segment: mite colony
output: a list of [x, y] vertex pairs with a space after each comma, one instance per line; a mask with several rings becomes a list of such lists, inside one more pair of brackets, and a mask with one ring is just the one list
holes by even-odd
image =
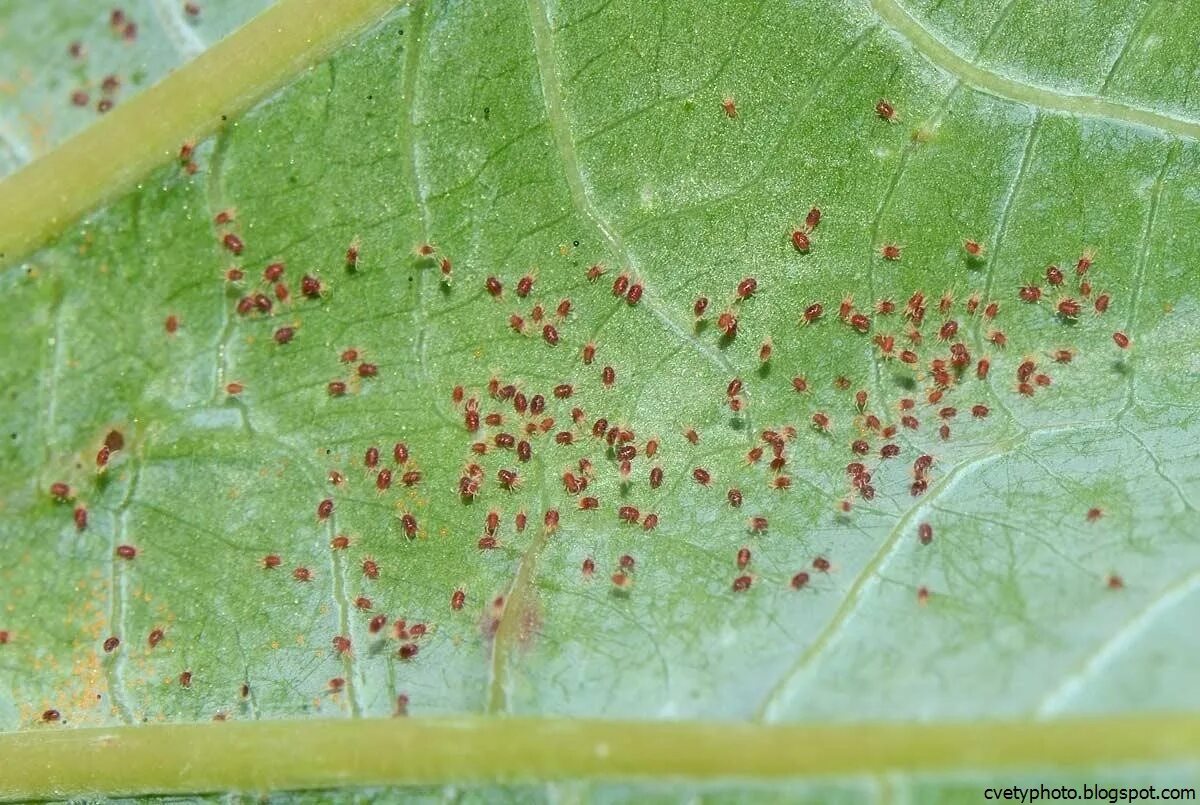
[[[502, 317], [509, 335], [549, 349], [578, 350], [576, 375], [542, 387], [494, 376], [443, 390], [461, 434], [461, 470], [452, 489], [425, 489], [425, 494], [454, 496], [461, 505], [485, 502], [477, 531], [463, 542], [471, 563], [505, 546], [505, 535], [535, 530], [550, 539], [567, 518], [587, 518], [653, 536], [665, 522], [656, 505], [667, 477], [665, 456], [684, 457], [682, 479], [729, 509], [742, 511], [745, 484], [761, 484], [773, 494], [788, 494], [798, 432], [807, 428], [845, 456], [844, 472], [834, 492], [837, 520], [848, 523], [857, 502], [876, 497], [875, 473], [884, 462], [904, 462], [909, 468], [901, 493], [919, 500], [939, 478], [937, 456], [906, 443], [906, 433], [931, 433], [931, 444], [952, 440], [955, 430], [992, 414], [975, 392], [1008, 393], [1031, 399], [1052, 385], [1078, 354], [1070, 345], [1025, 353], [1011, 377], [999, 379], [991, 371], [993, 354], [1011, 348], [1000, 321], [1008, 305], [1037, 305], [1068, 334], [1070, 325], [1107, 314], [1113, 299], [1092, 287], [1094, 254], [1084, 250], [1069, 269], [1047, 265], [1038, 281], [1003, 290], [993, 298], [914, 289], [904, 300], [805, 299], [788, 341], [805, 338], [814, 328], [840, 327], [871, 344], [876, 361], [909, 376], [905, 394], [880, 400], [842, 376], [832, 380], [840, 395], [837, 405], [820, 411], [806, 403], [813, 385], [805, 375], [782, 379], [733, 377], [712, 394], [736, 416], [748, 410], [750, 382], [795, 400], [795, 419], [757, 431], [740, 474], [723, 474], [690, 457], [706, 435], [690, 426], [666, 437], [641, 431], [614, 411], [576, 403], [577, 390], [610, 390], [623, 382], [618, 358], [593, 341], [572, 345], [571, 298], [539, 300], [536, 274], [509, 278], [489, 274], [477, 287], [484, 315]], [[282, 304], [299, 317], [307, 305], [321, 305], [330, 291], [318, 276], [306, 273], [296, 281], [283, 261], [271, 261], [258, 272], [236, 264], [224, 272], [234, 311], [241, 317], [272, 319]], [[702, 295], [675, 315], [693, 320], [697, 337], [712, 330], [721, 341], [733, 341], [761, 295], [774, 292], [749, 275], [731, 286], [723, 306]], [[361, 466], [380, 495], [428, 485], [421, 470], [419, 444], [361, 445]], [[423, 644], [437, 633], [435, 626], [379, 612], [365, 593], [353, 601], [373, 639], [392, 641], [390, 651], [399, 661], [417, 662]], [[753, 548], [743, 545], [729, 559], [729, 574], [720, 584], [733, 595], [749, 595], [762, 582], [802, 590], [836, 566], [823, 555], [780, 579], [754, 573]], [[594, 264], [584, 271], [589, 304], [637, 306], [653, 302], [637, 276]], [[329, 353], [328, 397], [352, 395], [382, 371], [352, 345]], [[580, 565], [579, 583], [591, 583], [600, 569], [615, 596], [635, 595], [636, 557], [625, 553], [606, 566], [589, 556]], [[526, 466], [535, 458], [557, 468], [560, 487], [548, 491], [544, 511], [527, 512], [521, 496]], [[779, 248], [803, 261], [832, 225], [814, 206]], [[309, 584], [317, 574], [274, 553], [259, 558], [260, 571], [281, 583]], [[355, 554], [351, 538], [337, 533], [330, 541], [330, 551], [347, 552], [367, 588], [388, 571], [372, 556]], [[234, 260], [247, 248], [234, 210], [222, 210], [213, 219], [219, 243]], [[348, 469], [331, 468], [327, 495], [307, 504], [316, 523], [332, 520]], [[48, 497], [69, 510], [79, 532], [88, 529], [88, 510], [68, 483], [51, 484]], [[413, 250], [418, 269], [436, 269], [449, 287], [453, 279], [452, 261], [426, 242]], [[393, 530], [399, 539], [419, 540], [432, 530], [412, 512], [398, 509]], [[125, 447], [123, 435], [114, 429], [96, 451], [96, 472], [102, 474]], [[495, 636], [507, 605], [503, 595], [481, 605], [484, 635]], [[286, 349], [301, 332], [301, 319], [277, 326], [263, 349]], [[771, 527], [767, 514], [747, 511], [744, 521], [746, 537], [768, 540]], [[446, 589], [446, 617], [471, 610], [467, 589]], [[367, 247], [355, 239], [339, 257], [345, 271], [359, 271]], [[337, 657], [354, 652], [350, 636], [337, 634], [322, 640]], [[922, 521], [913, 525], [912, 539], [925, 547], [935, 542], [935, 525]], [[967, 263], [983, 260], [985, 244], [967, 238], [961, 247]], [[118, 545], [115, 557], [129, 563], [146, 562], [135, 545]], [[901, 246], [885, 242], [877, 248], [881, 260], [902, 260]], [[892, 103], [879, 101], [874, 113], [887, 124], [898, 119]], [[618, 500], [594, 492], [602, 477], [622, 490]], [[104, 653], [118, 652], [129, 635], [111, 635], [101, 643]], [[757, 347], [760, 364], [771, 362], [776, 347], [769, 338]], [[989, 348], [972, 350], [966, 343], [966, 331], [976, 329]], [[1111, 337], [1117, 350], [1129, 350], [1132, 339], [1118, 330]], [[153, 649], [167, 636], [157, 627], [142, 639]], [[192, 146], [185, 145], [179, 156], [184, 170], [192, 173]], [[327, 683], [331, 694], [344, 690], [348, 681], [338, 676]], [[182, 326], [173, 314], [164, 323], [169, 338]], [[721, 104], [729, 119], [738, 114], [731, 98]], [[225, 391], [236, 397], [246, 386], [231, 381]], [[921, 585], [915, 599], [924, 604], [933, 594]], [[1092, 507], [1083, 517], [1095, 523], [1104, 511]], [[407, 713], [408, 697], [401, 695], [395, 712]], [[183, 671], [178, 684], [191, 686], [192, 671]], [[1112, 575], [1107, 586], [1119, 590], [1124, 582]], [[59, 711], [48, 710], [43, 720], [58, 721]], [[10, 632], [0, 630], [0, 646], [10, 641]]]

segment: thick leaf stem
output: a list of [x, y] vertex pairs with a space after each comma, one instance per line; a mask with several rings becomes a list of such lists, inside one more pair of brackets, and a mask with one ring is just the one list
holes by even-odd
[[50, 728], [0, 735], [0, 798], [16, 800], [89, 796], [313, 789], [349, 786], [635, 778], [754, 779], [891, 773], [992, 772], [1024, 767], [1093, 767], [1200, 759], [1200, 715], [1168, 715], [1029, 722], [764, 726], [734, 723], [644, 722], [472, 717], [433, 719], [267, 721], [75, 729]]

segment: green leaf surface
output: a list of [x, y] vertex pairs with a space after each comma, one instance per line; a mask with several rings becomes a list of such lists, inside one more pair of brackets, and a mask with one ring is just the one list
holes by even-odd
[[[1041, 779], [1027, 757], [967, 748], [946, 763], [966, 776], [933, 776], [921, 763], [920, 722], [1024, 723], [1030, 745], [1056, 718], [1093, 716], [1095, 736], [1045, 742], [1047, 764], [1149, 763], [1119, 780], [1195, 781], [1196, 740], [1145, 753], [1123, 731], [1122, 716], [1199, 709], [1200, 477], [1197, 132], [1190, 25], [1164, 3], [1078, 7], [1068, 3], [723, 2], [700, 13], [688, 2], [489, 3], [407, 5], [197, 146], [195, 174], [168, 163], [42, 249], [3, 268], [0, 382], [0, 727], [9, 746], [74, 760], [43, 734], [91, 726], [120, 737], [154, 723], [299, 719], [312, 738], [327, 719], [390, 717], [404, 695], [410, 716], [501, 716], [624, 720], [707, 729], [856, 723], [914, 725], [906, 754], [839, 766], [834, 741], [812, 745], [806, 775], [827, 755], [841, 782], [778, 781], [727, 770], [758, 789], [608, 787], [551, 760], [556, 744], [502, 734], [524, 756], [504, 778], [531, 787], [464, 795], [616, 801], [655, 797], [966, 800], [1016, 762], [1020, 779]], [[435, 741], [414, 753], [445, 773], [319, 784], [464, 782]], [[234, 789], [245, 782], [164, 788], [135, 759], [113, 794]], [[13, 6], [0, 59], [29, 63], [13, 32], [40, 5]], [[595, 427], [598, 419], [633, 434], [629, 474]], [[667, 776], [672, 738], [642, 754], [632, 776]], [[0, 769], [0, 795], [44, 797], [90, 789], [9, 783]], [[928, 397], [954, 343], [970, 354], [934, 403]], [[492, 379], [546, 403], [537, 414], [488, 391]], [[790, 237], [814, 205], [822, 212], [803, 254]], [[927, 298], [918, 344], [904, 306], [917, 290]], [[471, 404], [503, 421], [468, 432]], [[636, 303], [612, 291], [619, 274], [644, 290]], [[101, 470], [96, 455], [112, 430], [124, 438]], [[271, 312], [239, 312], [239, 300], [262, 293]], [[867, 496], [846, 471], [857, 460], [871, 473]], [[262, 275], [282, 261], [286, 301]], [[458, 494], [474, 463], [482, 478], [474, 498]], [[582, 494], [565, 490], [564, 472], [589, 478]], [[788, 746], [754, 732], [779, 764]], [[493, 548], [482, 548], [491, 511], [500, 517]], [[779, 433], [783, 465], [773, 469], [769, 429]], [[721, 336], [720, 314], [737, 315], [736, 336]], [[1081, 302], [1076, 318], [1055, 312], [1063, 298]], [[529, 442], [527, 461], [497, 435]], [[868, 332], [838, 313], [847, 298]], [[1042, 288], [1037, 304], [1017, 298], [1025, 284]], [[283, 771], [266, 786], [300, 785]], [[739, 411], [727, 391], [740, 378]]]
[[[108, 109], [123, 102], [179, 66], [186, 63], [268, 5], [270, 0], [204, 0], [188, 3], [183, 0], [133, 0], [112, 7], [101, 3], [66, 0], [10, 1], [0, 5], [0, 119], [0, 177], [9, 174], [87, 126]], [[105, 78], [114, 78], [117, 84], [105, 86]]]

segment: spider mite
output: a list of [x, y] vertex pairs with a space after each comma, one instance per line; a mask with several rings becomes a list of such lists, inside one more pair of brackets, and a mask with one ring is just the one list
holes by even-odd
[[918, 588], [916, 595], [918, 603], [922, 605], [926, 604], [930, 596], [930, 591], [925, 585]]
[[327, 392], [329, 396], [334, 397], [344, 396], [347, 390], [346, 382], [341, 381], [332, 381], [327, 384]]
[[1110, 303], [1110, 295], [1107, 293], [1099, 294], [1094, 301], [1094, 309], [1097, 314], [1103, 314], [1108, 310]]
[[828, 432], [831, 426], [831, 422], [828, 416], [822, 412], [817, 412], [812, 415], [811, 420], [815, 428], [824, 432]]
[[1124, 588], [1124, 582], [1121, 576], [1114, 574], [1109, 574], [1106, 580], [1107, 587], [1112, 590], [1118, 590]]
[[602, 370], [601, 377], [602, 384], [607, 388], [612, 387], [615, 382], [616, 377], [615, 370], [610, 366], [606, 366]]
[[349, 652], [351, 648], [351, 641], [348, 637], [340, 635], [332, 637], [332, 649], [338, 654], [345, 654]]
[[613, 296], [618, 297], [624, 296], [629, 288], [630, 280], [628, 274], [622, 273], [615, 278], [612, 287], [612, 292]]
[[878, 252], [883, 259], [891, 261], [897, 261], [901, 259], [901, 247], [893, 243], [887, 243], [878, 248]]
[[813, 303], [806, 308], [803, 314], [803, 324], [811, 324], [818, 320], [823, 314], [823, 306], [819, 303]]
[[697, 467], [693, 470], [692, 475], [693, 479], [702, 486], [708, 486], [711, 481], [711, 474], [705, 468]]
[[137, 555], [138, 551], [134, 546], [128, 545], [118, 545], [115, 550], [116, 555], [121, 558], [127, 560], [133, 560]]
[[1056, 265], [1048, 265], [1045, 271], [1045, 277], [1048, 284], [1052, 286], [1061, 286], [1064, 280], [1063, 274], [1060, 268]]
[[546, 324], [543, 328], [543, 339], [551, 346], [557, 345], [559, 341], [559, 335], [557, 329], [552, 324]]
[[230, 252], [235, 255], [239, 255], [244, 251], [245, 245], [241, 238], [237, 235], [233, 233], [225, 233], [222, 238], [222, 245]]
[[301, 281], [301, 293], [306, 297], [312, 299], [319, 298], [322, 291], [322, 286], [319, 279], [311, 275], [305, 275]]
[[264, 557], [261, 561], [261, 563], [264, 569], [273, 569], [278, 567], [281, 565], [282, 561], [279, 555], [271, 554]]
[[684, 431], [685, 437], [690, 444], [695, 445], [699, 443], [700, 439], [699, 435], [694, 428], [689, 428]]
[[518, 280], [515, 290], [517, 296], [523, 299], [527, 297], [531, 292], [534, 286], [535, 278], [532, 274], [526, 274]]
[[724, 338], [731, 339], [735, 337], [737, 333], [738, 323], [738, 317], [731, 311], [724, 311], [718, 316], [717, 327], [721, 332]]
[[647, 513], [643, 519], [642, 525], [644, 531], [651, 531], [655, 529], [659, 522], [659, 516], [655, 513]]
[[110, 653], [120, 646], [120, 639], [115, 636], [110, 636], [103, 642], [103, 649], [106, 653]]
[[791, 233], [791, 242], [795, 250], [800, 253], [806, 253], [810, 250], [811, 244], [809, 236], [804, 230], [798, 229], [794, 229]]
[[918, 528], [918, 537], [921, 544], [928, 545], [933, 540], [933, 531], [932, 526], [928, 523], [921, 523]]
[[1104, 516], [1104, 513], [1102, 509], [1097, 507], [1093, 507], [1088, 510], [1086, 514], [1086, 520], [1089, 522], [1096, 522]]
[[980, 419], [989, 416], [990, 410], [986, 405], [980, 404], [976, 404], [971, 409], [972, 417]]
[[1128, 349], [1131, 344], [1131, 340], [1128, 335], [1121, 331], [1117, 331], [1112, 334], [1112, 339], [1117, 346], [1122, 349]]
[[744, 592], [750, 589], [753, 580], [751, 576], [747, 575], [742, 575], [735, 579], [732, 584], [732, 590], [737, 593]]
[[765, 363], [769, 362], [772, 355], [773, 349], [772, 341], [769, 337], [761, 343], [759, 350], [759, 357], [760, 363]]
[[42, 713], [41, 720], [45, 723], [51, 723], [60, 721], [61, 716], [60, 711], [53, 709], [47, 709]]
[[155, 628], [149, 633], [147, 642], [150, 648], [156, 647], [162, 640], [164, 636], [164, 631], [160, 628]]
[[378, 372], [378, 368], [376, 364], [364, 362], [357, 367], [357, 373], [360, 378], [368, 378], [377, 376]]
[[661, 467], [656, 466], [651, 469], [649, 476], [649, 484], [651, 489], [656, 489], [661, 486], [663, 479], [663, 471]]
[[743, 547], [738, 550], [736, 557], [736, 563], [739, 570], [744, 570], [750, 563], [752, 556], [750, 549], [746, 547]]
[[733, 119], [737, 117], [738, 113], [735, 101], [732, 97], [725, 97], [721, 102], [721, 106], [725, 116], [729, 119]]
[[634, 283], [629, 289], [626, 295], [627, 304], [634, 307], [642, 298], [644, 291], [644, 286], [640, 283]]
[[372, 601], [368, 598], [364, 596], [359, 596], [354, 600], [355, 607], [361, 611], [369, 611], [372, 609], [373, 605]]
[[806, 216], [805, 223], [806, 229], [810, 232], [814, 230], [820, 223], [822, 216], [821, 210], [814, 205], [808, 212]]
[[739, 301], [743, 301], [753, 296], [757, 289], [757, 280], [752, 277], [746, 277], [739, 282], [736, 289], [736, 296]]
[[[749, 531], [754, 534], [760, 534], [764, 532], [768, 529], [768, 521], [765, 516], [757, 515], [748, 519], [747, 526]], [[737, 490], [729, 490], [733, 492]]]
[[324, 499], [319, 503], [316, 511], [317, 519], [322, 521], [328, 519], [332, 514], [334, 510], [334, 503], [332, 499]]
[[875, 105], [874, 110], [877, 117], [886, 122], [892, 123], [898, 121], [898, 114], [893, 104], [889, 101], [885, 99], [879, 99]]
[[1007, 336], [1003, 331], [997, 330], [989, 330], [986, 336], [987, 340], [1003, 350], [1007, 345]]
[[1042, 291], [1039, 286], [1030, 284], [1019, 288], [1018, 293], [1018, 298], [1023, 301], [1029, 303], [1037, 303], [1042, 298]]
[[803, 376], [797, 376], [792, 379], [792, 388], [798, 393], [803, 393], [807, 392], [809, 387], [807, 379]]
[[1095, 257], [1095, 252], [1090, 249], [1086, 249], [1079, 259], [1076, 265], [1076, 272], [1078, 276], [1082, 276], [1087, 273], [1091, 266]]
[[82, 531], [86, 529], [88, 524], [88, 511], [86, 507], [80, 505], [74, 508], [73, 517], [77, 530]]
[[972, 239], [966, 239], [963, 244], [963, 248], [968, 258], [973, 260], [983, 257], [985, 249], [984, 244]]
[[1058, 303], [1056, 308], [1060, 316], [1066, 319], [1074, 319], [1078, 317], [1082, 309], [1080, 303], [1076, 300], [1069, 298], [1063, 298]]
[[416, 518], [408, 512], [401, 516], [401, 524], [406, 536], [410, 539], [414, 539], [418, 533], [418, 524]]
[[174, 335], [178, 330], [180, 325], [179, 318], [173, 314], [167, 316], [164, 322], [164, 328], [167, 334]]
[[557, 509], [548, 509], [544, 516], [544, 526], [548, 533], [551, 533], [557, 529], [560, 517]]
[[407, 661], [416, 657], [419, 652], [419, 646], [415, 643], [409, 642], [401, 645], [397, 652], [397, 657], [402, 660]]

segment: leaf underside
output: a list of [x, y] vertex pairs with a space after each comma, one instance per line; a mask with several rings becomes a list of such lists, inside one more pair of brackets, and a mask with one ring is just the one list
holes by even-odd
[[[1163, 4], [991, 3], [729, 2], [698, 16], [688, 3], [502, 1], [487, 7], [420, 2], [404, 8], [194, 149], [194, 172], [174, 162], [0, 276], [8, 312], [0, 329], [3, 436], [0, 448], [0, 729], [12, 731], [190, 721], [465, 714], [784, 723], [1011, 719], [1197, 710], [1200, 455], [1197, 142], [1194, 27], [1185, 9]], [[467, 799], [861, 799], [978, 797], [978, 780], [882, 776], [825, 783], [643, 784], [558, 783], [458, 791]], [[1194, 767], [1157, 766], [1146, 779], [1194, 779]], [[123, 443], [99, 469], [97, 454], [114, 431]], [[55, 84], [55, 131], [71, 102]], [[974, 68], [958, 75], [936, 45]], [[1038, 286], [1040, 302], [1018, 299], [1021, 286]], [[924, 316], [905, 308], [920, 291]]]

